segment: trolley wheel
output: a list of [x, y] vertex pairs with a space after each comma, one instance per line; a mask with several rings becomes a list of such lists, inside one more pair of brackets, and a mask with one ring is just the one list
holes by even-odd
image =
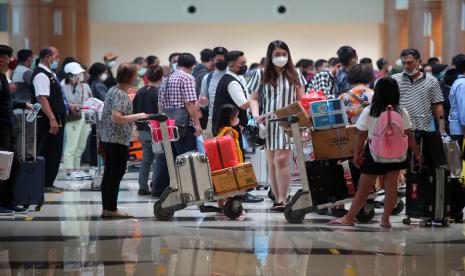
[[321, 209], [317, 209], [317, 214], [322, 215], [327, 215], [329, 211], [329, 210], [328, 208], [325, 208]]
[[231, 198], [233, 199], [229, 199], [227, 203], [224, 205], [223, 212], [225, 216], [231, 219], [235, 219], [239, 217], [242, 213], [243, 211], [242, 200], [237, 198]]
[[276, 198], [271, 188], [270, 188], [268, 192], [268, 197], [273, 201], [277, 200], [276, 199]]
[[375, 213], [374, 206], [366, 206], [362, 208], [356, 216], [357, 220], [363, 223], [366, 223], [371, 221], [375, 215]]
[[463, 211], [461, 211], [457, 213], [454, 216], [454, 222], [457, 223], [462, 223], [463, 221], [464, 214]]
[[402, 221], [404, 225], [410, 225], [411, 223], [411, 219], [407, 217], [408, 218], [403, 219]]
[[154, 215], [157, 219], [158, 220], [163, 221], [167, 221], [171, 220], [174, 215], [174, 210], [172, 207], [168, 208], [162, 208], [161, 203], [162, 203], [161, 199], [154, 204]]
[[441, 223], [442, 226], [445, 227], [449, 227], [450, 225], [450, 223], [448, 219], [444, 219]]
[[396, 205], [392, 211], [391, 215], [397, 215], [399, 214], [404, 210], [405, 206], [404, 202], [401, 200], [399, 200]]
[[290, 205], [289, 205], [285, 207], [284, 213], [285, 217], [288, 222], [293, 224], [302, 223], [304, 219], [306, 214], [304, 210], [301, 210], [293, 211]]

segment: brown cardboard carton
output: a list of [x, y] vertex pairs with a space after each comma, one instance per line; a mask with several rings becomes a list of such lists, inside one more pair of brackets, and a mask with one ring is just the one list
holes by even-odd
[[348, 158], [353, 157], [354, 153], [355, 141], [357, 130], [355, 126], [348, 126], [339, 128], [325, 130], [313, 131], [311, 132], [313, 149], [315, 158], [315, 160], [320, 160], [335, 159]]
[[233, 168], [227, 168], [225, 169], [224, 169], [212, 172], [211, 177], [212, 175], [212, 180], [214, 188], [217, 194], [223, 194], [231, 192], [238, 190], [238, 188]]
[[241, 190], [250, 189], [254, 188], [258, 185], [257, 181], [256, 176], [251, 163], [244, 163], [234, 167], [234, 172], [239, 186]]
[[224, 194], [236, 191], [242, 190], [246, 190], [251, 189], [256, 187], [258, 183], [251, 163], [244, 163], [237, 166], [212, 172], [212, 180], [214, 188], [217, 194]]
[[[299, 126], [302, 127], [311, 127], [311, 122], [308, 114], [304, 109], [300, 102], [297, 101], [293, 103], [284, 108], [276, 110], [275, 114], [277, 118], [284, 118], [293, 115], [295, 115], [299, 117]], [[280, 125], [285, 129], [289, 129], [291, 128], [289, 123], [285, 122], [281, 122]]]

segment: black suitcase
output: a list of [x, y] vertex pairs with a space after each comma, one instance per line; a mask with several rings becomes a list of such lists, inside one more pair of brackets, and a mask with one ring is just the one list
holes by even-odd
[[306, 168], [313, 204], [318, 205], [334, 202], [348, 198], [348, 191], [344, 175], [344, 171], [342, 166], [338, 164], [338, 160], [326, 160], [322, 161], [314, 161], [306, 162]]
[[464, 179], [452, 178], [451, 181], [451, 216], [454, 220], [457, 223], [461, 223], [463, 220], [464, 214], [463, 210], [465, 207], [465, 187], [463, 183]]
[[406, 217], [403, 221], [404, 224], [410, 224], [410, 218], [416, 218], [421, 219], [420, 226], [425, 226], [434, 222], [442, 223], [443, 226], [449, 226], [449, 218], [451, 215], [451, 180], [449, 171], [444, 168], [431, 168], [423, 166], [419, 171], [408, 170], [406, 177]]
[[36, 120], [34, 120], [34, 134], [33, 155], [29, 156], [25, 154], [25, 131], [24, 131], [26, 123], [24, 114], [23, 112], [21, 143], [21, 154], [20, 167], [16, 182], [14, 194], [14, 203], [17, 205], [22, 205], [27, 208], [30, 205], [36, 205], [36, 210], [39, 211], [44, 201], [45, 168], [45, 161], [43, 157], [37, 157], [36, 152]]

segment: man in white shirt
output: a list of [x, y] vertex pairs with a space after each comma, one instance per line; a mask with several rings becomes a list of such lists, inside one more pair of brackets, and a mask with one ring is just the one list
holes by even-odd
[[76, 111], [79, 107], [76, 105], [68, 105], [61, 86], [53, 70], [57, 69], [60, 58], [58, 50], [52, 46], [41, 50], [39, 54], [40, 64], [36, 67], [32, 76], [32, 80], [34, 92], [32, 99], [33, 104], [37, 102], [41, 104], [41, 109], [38, 114], [37, 123], [37, 145], [38, 155], [44, 157], [45, 161], [45, 192], [59, 192], [63, 190], [53, 186], [55, 180], [58, 173], [62, 155], [65, 120], [65, 116], [71, 111]]

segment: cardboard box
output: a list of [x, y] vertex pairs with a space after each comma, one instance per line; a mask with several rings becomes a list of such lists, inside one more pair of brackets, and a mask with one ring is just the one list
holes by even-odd
[[0, 180], [5, 180], [9, 179], [13, 160], [14, 154], [13, 152], [5, 151], [0, 151]]
[[224, 194], [236, 191], [242, 190], [246, 190], [254, 188], [258, 185], [257, 181], [253, 167], [251, 163], [244, 163], [237, 166], [216, 171], [212, 173], [212, 180], [215, 191], [218, 194]]
[[340, 159], [353, 157], [354, 153], [355, 141], [357, 130], [355, 126], [348, 126], [346, 127], [316, 131], [311, 132], [314, 155], [316, 160]]
[[228, 168], [224, 169], [212, 172], [211, 176], [214, 189], [217, 194], [223, 194], [231, 192], [238, 190], [238, 186], [235, 178], [233, 168]]
[[251, 163], [243, 163], [233, 168], [238, 184], [241, 190], [246, 190], [250, 189], [255, 188], [258, 184], [255, 173], [253, 167]]
[[[293, 103], [284, 108], [276, 110], [275, 114], [277, 118], [284, 118], [293, 115], [295, 115], [299, 117], [299, 126], [302, 127], [311, 127], [311, 122], [308, 114], [304, 109], [300, 102], [297, 101]], [[285, 122], [281, 122], [280, 125], [285, 129], [289, 129], [291, 128], [289, 123]]]

